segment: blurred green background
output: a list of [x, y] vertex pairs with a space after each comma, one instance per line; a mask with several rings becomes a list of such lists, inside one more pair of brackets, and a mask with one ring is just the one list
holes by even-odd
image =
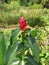
[[22, 16], [25, 17], [28, 22], [28, 24], [34, 27], [34, 26], [38, 24], [39, 26], [43, 26], [44, 24], [49, 25], [49, 0], [0, 0], [0, 27], [5, 27], [9, 25], [15, 25], [19, 23], [20, 16], [21, 18]]
[[42, 46], [41, 52], [40, 57], [41, 55], [41, 61], [42, 65], [49, 65], [49, 0], [0, 0], [0, 37], [4, 31], [5, 31], [8, 37], [10, 37], [11, 33], [11, 31], [17, 27], [18, 26], [20, 17], [23, 17], [21, 16], [25, 17], [26, 21], [27, 19], [28, 25], [30, 25], [32, 27], [32, 31], [31, 32], [32, 36], [36, 38], [36, 39], [40, 41], [39, 42], [40, 46]]

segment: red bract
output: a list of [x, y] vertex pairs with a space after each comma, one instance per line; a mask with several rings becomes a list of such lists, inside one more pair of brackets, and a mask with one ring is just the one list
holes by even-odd
[[21, 17], [20, 20], [20, 24], [19, 22], [20, 26], [20, 29], [23, 31], [25, 31], [30, 28], [27, 24], [26, 20], [24, 19], [26, 18]]
[[25, 18], [21, 17], [20, 20], [20, 29], [23, 30], [24, 30], [24, 29], [27, 25]]
[[25, 31], [31, 28], [31, 27], [27, 25], [26, 27], [25, 25], [24, 31]]

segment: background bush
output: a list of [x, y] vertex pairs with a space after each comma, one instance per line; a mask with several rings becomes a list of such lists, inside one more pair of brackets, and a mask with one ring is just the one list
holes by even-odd
[[[43, 26], [44, 23], [46, 23], [47, 25], [49, 25], [49, 9], [44, 8], [44, 6], [48, 2], [48, 0], [42, 0], [40, 1], [40, 0], [23, 0], [23, 1], [22, 0], [15, 0], [10, 2], [10, 3], [5, 3], [3, 2], [2, 3], [0, 2], [0, 25], [5, 26], [5, 25], [11, 25], [11, 24], [14, 24], [14, 25], [17, 24], [19, 22], [20, 17], [24, 16], [26, 19], [28, 21], [29, 25], [34, 26], [38, 24], [39, 26]], [[45, 2], [45, 4], [43, 4]], [[31, 4], [31, 3], [33, 3]], [[43, 2], [43, 3], [42, 2]], [[40, 5], [39, 5], [40, 4]], [[27, 7], [26, 7], [27, 6]]]
[[34, 26], [38, 24], [39, 26], [43, 26], [43, 25], [45, 21], [47, 25], [48, 24], [49, 18], [48, 19], [49, 15], [49, 10], [45, 9], [42, 8], [42, 10], [39, 6], [38, 8], [38, 5], [34, 8], [35, 5], [31, 6], [26, 8], [27, 7], [14, 6], [11, 4], [9, 5], [6, 6], [8, 7], [4, 6], [2, 7], [5, 9], [2, 10], [1, 8], [0, 13], [0, 25], [5, 25], [3, 24], [8, 25], [20, 23], [19, 22], [20, 17], [23, 17], [21, 16], [25, 17], [29, 24], [29, 25]]

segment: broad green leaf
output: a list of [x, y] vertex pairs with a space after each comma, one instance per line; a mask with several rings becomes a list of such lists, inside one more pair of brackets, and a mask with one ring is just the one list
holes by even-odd
[[18, 50], [19, 41], [17, 39], [16, 41], [6, 53], [5, 56], [5, 65], [10, 65], [15, 57], [16, 56], [17, 48]]
[[4, 53], [3, 55], [4, 51], [1, 41], [0, 42], [0, 65], [4, 65]]
[[0, 64], [4, 65], [4, 55], [6, 50], [7, 42], [7, 36], [4, 34], [6, 33], [4, 33], [1, 38], [0, 41]]
[[26, 62], [27, 60], [26, 65], [40, 65], [40, 63], [38, 63], [34, 60], [32, 56], [28, 54], [27, 57]]
[[10, 44], [13, 44], [15, 37], [17, 37], [20, 31], [20, 29], [18, 28], [14, 30], [11, 32], [10, 40]]
[[30, 35], [29, 37], [26, 37], [26, 41], [27, 43], [31, 49], [33, 53], [33, 57], [38, 63], [39, 61], [39, 55], [40, 51], [39, 46], [35, 39], [35, 38]]

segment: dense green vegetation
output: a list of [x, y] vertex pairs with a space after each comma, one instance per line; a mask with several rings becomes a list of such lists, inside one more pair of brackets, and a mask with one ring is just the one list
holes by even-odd
[[[49, 65], [49, 0], [0, 0], [0, 65]], [[31, 26], [31, 29], [24, 32], [21, 31], [19, 27], [18, 29], [19, 23], [19, 21], [22, 16], [25, 18], [28, 23], [29, 26]], [[14, 63], [17, 62], [17, 64]], [[16, 30], [13, 30], [14, 29]]]
[[[21, 16], [24, 16], [28, 22], [29, 24], [29, 25], [33, 26], [37, 24], [38, 23], [40, 25], [38, 26], [43, 26], [44, 22], [48, 25], [49, 25], [49, 21], [48, 23], [49, 19], [49, 9], [43, 8], [45, 7], [41, 4], [33, 3], [35, 4], [29, 5], [26, 7], [25, 4], [26, 6], [26, 2], [23, 7], [23, 4], [22, 7], [19, 1], [19, 0], [16, 1], [12, 1], [12, 2], [8, 4], [3, 2], [1, 3], [0, 4], [0, 25], [5, 26], [6, 25], [17, 24], [18, 23]], [[29, 4], [31, 2], [30, 0]], [[22, 0], [20, 0], [20, 1], [21, 1]], [[24, 0], [24, 1], [25, 1], [26, 0]], [[35, 1], [36, 1], [37, 0], [35, 0]], [[30, 21], [30, 22], [29, 23], [29, 21]], [[32, 21], [33, 21], [33, 22], [32, 23]], [[37, 22], [37, 21], [38, 21], [39, 22]], [[41, 22], [41, 23], [40, 24], [40, 22]]]

